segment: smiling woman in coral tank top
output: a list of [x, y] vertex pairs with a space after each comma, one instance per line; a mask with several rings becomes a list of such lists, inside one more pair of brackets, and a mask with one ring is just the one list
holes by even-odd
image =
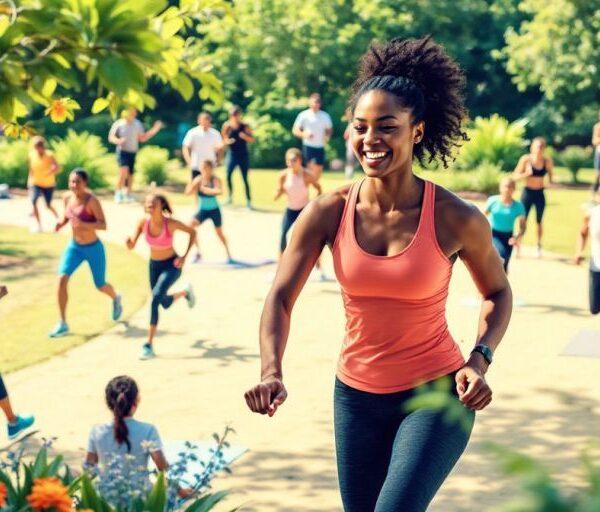
[[[371, 47], [363, 58], [351, 101], [353, 149], [366, 175], [362, 181], [316, 199], [303, 210], [264, 307], [260, 332], [262, 368], [261, 382], [244, 394], [251, 411], [272, 416], [288, 396], [283, 383], [282, 359], [289, 332], [292, 307], [324, 245], [331, 247], [336, 275], [341, 285], [347, 320], [335, 385], [334, 414], [339, 481], [344, 509], [349, 512], [423, 512], [466, 447], [476, 412], [490, 404], [492, 394], [484, 376], [511, 316], [512, 294], [501, 261], [493, 247], [489, 223], [480, 211], [446, 190], [413, 174], [413, 161], [433, 157], [446, 163], [457, 143], [466, 137], [460, 126], [466, 115], [462, 97], [464, 75], [442, 48], [429, 38], [397, 40]], [[483, 299], [475, 345], [466, 362], [447, 327], [445, 308], [453, 265], [459, 257], [467, 266]], [[405, 405], [420, 384], [452, 378], [449, 398], [466, 406], [469, 427], [444, 420], [445, 411], [430, 409], [407, 410]]]

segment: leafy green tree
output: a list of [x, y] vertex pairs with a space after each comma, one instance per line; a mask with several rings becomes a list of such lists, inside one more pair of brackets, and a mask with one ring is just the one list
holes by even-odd
[[524, 91], [531, 87], [540, 89], [548, 100], [552, 101], [560, 111], [574, 111], [587, 104], [600, 102], [600, 40], [597, 36], [600, 32], [600, 0], [555, 0], [551, 2], [544, 0], [523, 0], [519, 8], [529, 17], [516, 29], [509, 29], [506, 35], [507, 46], [501, 51], [507, 60], [507, 68], [520, 90]]
[[141, 110], [156, 107], [156, 99], [147, 92], [150, 80], [169, 84], [187, 101], [194, 95], [197, 82], [201, 84], [199, 94], [202, 100], [222, 101], [221, 83], [213, 74], [202, 40], [184, 36], [189, 29], [214, 17], [226, 17], [230, 5], [223, 0], [181, 0], [178, 5], [169, 6], [166, 0], [125, 1], [119, 0], [22, 0], [1, 0], [0, 5], [0, 118], [6, 123], [15, 125], [37, 105], [42, 105], [54, 120], [59, 122], [71, 117], [78, 104], [72, 100], [55, 96], [58, 90], [75, 91], [85, 88], [94, 90], [96, 99], [91, 108], [93, 114], [108, 108], [114, 116], [122, 104], [132, 105]]
[[468, 76], [467, 102], [473, 115], [489, 115], [497, 110], [513, 120], [538, 101], [540, 94], [535, 92], [519, 95], [501, 60], [492, 54], [504, 45], [504, 33], [510, 24], [519, 24], [526, 15], [517, 9], [518, 0], [376, 0], [265, 0], [260, 2], [246, 1], [236, 2], [233, 8], [233, 17], [225, 19], [213, 18], [204, 30], [207, 43], [213, 47], [217, 73], [223, 80], [228, 97], [245, 106], [255, 98], [274, 92], [286, 99], [304, 97], [314, 91], [320, 91], [329, 105], [335, 97], [346, 98], [355, 75], [359, 58], [373, 39], [385, 40], [395, 37], [420, 37], [430, 33], [461, 63]]

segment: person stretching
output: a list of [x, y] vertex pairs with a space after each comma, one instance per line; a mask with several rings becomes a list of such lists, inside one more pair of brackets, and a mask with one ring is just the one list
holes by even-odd
[[549, 183], [553, 183], [553, 162], [551, 158], [545, 158], [544, 151], [546, 143], [544, 138], [540, 137], [533, 138], [530, 148], [530, 154], [524, 155], [520, 158], [512, 177], [516, 180], [525, 179], [525, 186], [522, 194], [521, 201], [525, 209], [525, 219], [527, 220], [532, 206], [535, 206], [536, 211], [537, 233], [537, 250], [536, 254], [538, 258], [542, 256], [543, 217], [546, 204], [546, 199], [544, 191], [545, 177], [547, 174]]
[[[150, 323], [147, 341], [144, 345], [140, 359], [149, 359], [155, 357], [153, 342], [157, 329], [159, 317], [159, 305], [168, 310], [176, 300], [185, 297], [190, 308], [195, 305], [195, 298], [191, 284], [186, 285], [185, 290], [169, 295], [167, 290], [180, 278], [185, 260], [196, 238], [195, 230], [172, 217], [172, 209], [165, 196], [158, 194], [151, 194], [146, 197], [144, 208], [146, 215], [138, 223], [134, 235], [127, 238], [126, 243], [128, 249], [133, 250], [139, 238], [143, 233], [150, 248], [149, 276], [152, 293], [152, 298], [150, 312]], [[178, 230], [185, 232], [190, 237], [187, 249], [183, 256], [177, 256], [173, 246], [173, 234]]]
[[[511, 177], [505, 177], [500, 184], [500, 194], [492, 196], [488, 199], [485, 208], [485, 213], [489, 218], [492, 229], [492, 240], [493, 244], [503, 261], [504, 268], [507, 273], [509, 263], [511, 256], [513, 247], [518, 244], [524, 235], [526, 223], [525, 220], [525, 210], [521, 202], [514, 199], [515, 183]], [[515, 220], [519, 220], [519, 231], [516, 237], [513, 233]]]
[[278, 200], [284, 193], [287, 197], [287, 206], [283, 218], [281, 235], [280, 240], [280, 258], [286, 248], [287, 244], [287, 235], [292, 226], [295, 222], [302, 211], [309, 202], [309, 186], [313, 186], [319, 195], [323, 192], [321, 187], [312, 174], [303, 167], [302, 154], [300, 150], [296, 148], [291, 148], [286, 151], [286, 160], [287, 168], [280, 172], [277, 191], [273, 200]]
[[[8, 393], [1, 374], [0, 375], [0, 409], [2, 409], [7, 421], [7, 437], [12, 440], [18, 437], [18, 435], [33, 425], [35, 421], [35, 417], [31, 415], [19, 415], [14, 413]], [[6, 285], [0, 285], [0, 300], [9, 293]]]
[[39, 211], [37, 204], [40, 197], [43, 197], [47, 207], [57, 220], [59, 215], [56, 210], [52, 205], [53, 192], [56, 185], [56, 174], [60, 172], [60, 168], [52, 152], [46, 149], [46, 142], [44, 138], [40, 136], [35, 136], [32, 141], [32, 151], [30, 151], [28, 160], [29, 168], [28, 184], [30, 191], [30, 195], [33, 207], [33, 216], [37, 223], [36, 232], [42, 232], [42, 226]]
[[116, 145], [117, 149], [116, 153], [119, 167], [119, 174], [118, 181], [114, 197], [115, 202], [119, 203], [123, 201], [133, 202], [132, 191], [135, 169], [135, 164], [136, 156], [139, 150], [139, 142], [146, 142], [156, 135], [162, 128], [164, 124], [160, 121], [156, 121], [151, 128], [146, 132], [141, 122], [137, 118], [137, 109], [131, 107], [123, 111], [122, 118], [114, 122], [110, 129], [108, 137], [109, 142]]
[[[197, 194], [198, 198], [198, 209], [192, 220], [190, 225], [194, 230], [204, 222], [209, 219], [212, 221], [217, 235], [226, 250], [228, 264], [234, 260], [232, 260], [227, 240], [224, 234], [222, 226], [222, 216], [217, 197], [223, 193], [222, 184], [221, 180], [213, 174], [214, 169], [212, 160], [204, 160], [201, 165], [201, 174], [197, 176], [186, 186], [185, 193], [189, 195], [193, 194]], [[201, 256], [198, 236], [195, 240], [196, 252], [193, 262], [196, 263], [201, 260]]]
[[66, 321], [66, 313], [68, 298], [68, 283], [71, 276], [83, 262], [87, 261], [91, 271], [96, 288], [112, 299], [112, 319], [117, 322], [122, 314], [122, 297], [116, 293], [112, 285], [106, 281], [106, 258], [104, 246], [97, 234], [97, 230], [106, 230], [107, 226], [100, 201], [87, 189], [88, 177], [86, 171], [80, 168], [76, 168], [69, 174], [69, 191], [64, 198], [64, 218], [56, 223], [55, 231], [57, 232], [68, 223], [71, 223], [73, 237], [63, 253], [59, 266], [58, 302], [61, 319], [51, 332], [50, 337], [55, 338], [63, 336], [69, 333], [69, 327]]

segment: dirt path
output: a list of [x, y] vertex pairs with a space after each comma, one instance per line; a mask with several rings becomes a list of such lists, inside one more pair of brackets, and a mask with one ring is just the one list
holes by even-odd
[[[128, 325], [121, 324], [83, 346], [51, 360], [7, 376], [7, 384], [19, 409], [35, 411], [43, 434], [59, 437], [57, 445], [75, 461], [82, 458], [90, 425], [107, 417], [102, 397], [104, 384], [113, 376], [125, 372], [139, 380], [143, 400], [138, 416], [157, 425], [164, 439], [207, 439], [229, 422], [238, 432], [233, 442], [247, 446], [251, 451], [233, 466], [234, 475], [221, 478], [216, 485], [236, 490], [229, 504], [247, 503], [255, 511], [307, 511], [332, 512], [341, 510], [337, 489], [332, 430], [332, 393], [335, 364], [343, 331], [343, 311], [337, 284], [309, 282], [297, 303], [284, 367], [290, 399], [272, 420], [248, 413], [241, 394], [259, 375], [257, 330], [262, 303], [268, 290], [267, 275], [275, 270], [271, 267], [242, 270], [225, 270], [189, 265], [181, 281], [190, 280], [198, 289], [198, 306], [191, 312], [181, 302], [162, 315], [156, 360], [141, 363], [136, 357], [144, 340], [148, 312], [145, 308], [134, 316]], [[512, 263], [511, 275], [515, 296], [526, 303], [515, 310], [513, 320], [488, 377], [495, 392], [495, 402], [478, 417], [472, 439], [466, 453], [429, 510], [440, 512], [487, 510], [514, 494], [516, 485], [497, 474], [495, 461], [482, 445], [492, 440], [540, 457], [566, 485], [577, 481], [577, 456], [587, 439], [598, 433], [600, 410], [596, 397], [600, 396], [600, 359], [560, 356], [565, 344], [580, 330], [600, 329], [600, 320], [586, 313], [586, 271], [552, 258], [539, 260], [525, 257]], [[272, 257], [276, 249], [280, 215], [224, 210], [225, 226], [235, 256], [241, 259]], [[466, 354], [472, 345], [479, 311], [472, 305], [476, 292], [462, 264], [457, 263], [448, 306], [450, 328]], [[141, 213], [141, 207], [104, 202], [110, 229], [104, 237], [120, 243]], [[26, 224], [26, 200], [0, 201], [0, 223]], [[223, 256], [210, 227], [201, 232], [205, 259], [216, 260]], [[192, 209], [175, 212], [185, 219]], [[329, 254], [324, 264], [330, 268]]]

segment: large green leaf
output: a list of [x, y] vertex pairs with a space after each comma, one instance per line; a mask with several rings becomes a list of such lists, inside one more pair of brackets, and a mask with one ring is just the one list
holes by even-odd
[[129, 88], [141, 88], [145, 87], [145, 79], [140, 69], [130, 61], [124, 58], [115, 55], [111, 55], [101, 60], [98, 67], [98, 74], [104, 86], [113, 91], [119, 96], [124, 96]]
[[164, 473], [161, 472], [158, 476], [156, 481], [150, 493], [149, 493], [145, 508], [150, 512], [163, 512], [166, 504], [166, 497], [167, 491], [165, 481]]
[[228, 491], [219, 491], [219, 492], [208, 494], [199, 499], [189, 506], [186, 510], [186, 512], [207, 512], [211, 510], [218, 503], [222, 500], [228, 495]]

